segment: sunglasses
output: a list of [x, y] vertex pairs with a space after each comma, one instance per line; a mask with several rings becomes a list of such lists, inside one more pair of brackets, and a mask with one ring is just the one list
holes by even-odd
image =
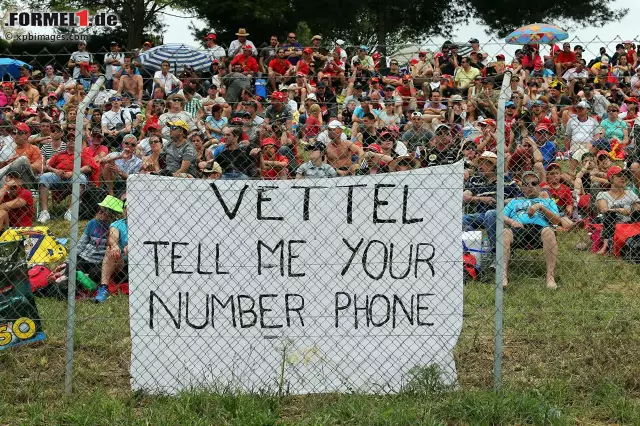
[[608, 112], [619, 112], [619, 110], [615, 109], [609, 109]]
[[156, 139], [154, 140], [150, 140], [149, 143], [152, 144], [157, 144], [161, 143], [161, 141]]
[[122, 98], [118, 97], [113, 97], [110, 99], [113, 103], [113, 101], [121, 101]]
[[169, 129], [172, 131], [178, 129], [185, 130], [181, 127], [177, 126], [169, 126]]

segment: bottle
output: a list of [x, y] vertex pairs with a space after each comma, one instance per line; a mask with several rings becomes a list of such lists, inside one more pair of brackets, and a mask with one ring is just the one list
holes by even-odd
[[79, 286], [83, 287], [83, 288], [92, 292], [96, 290], [98, 286], [98, 284], [94, 282], [91, 278], [81, 271], [76, 271], [76, 279]]
[[490, 263], [491, 247], [490, 241], [486, 235], [484, 235], [482, 241], [481, 245], [481, 249], [477, 261], [477, 266], [482, 268], [482, 265], [489, 266]]

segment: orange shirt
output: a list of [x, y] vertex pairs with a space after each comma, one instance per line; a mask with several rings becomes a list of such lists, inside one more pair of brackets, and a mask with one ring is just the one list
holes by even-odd
[[[28, 158], [29, 162], [32, 166], [38, 162], [42, 165], [42, 155], [40, 150], [35, 146], [27, 142], [22, 148], [16, 145], [15, 154], [16, 157], [24, 156]], [[41, 174], [42, 170], [42, 166], [39, 171]]]

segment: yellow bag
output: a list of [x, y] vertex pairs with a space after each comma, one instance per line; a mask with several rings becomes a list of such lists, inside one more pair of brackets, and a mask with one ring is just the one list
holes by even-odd
[[59, 244], [55, 237], [50, 231], [48, 227], [42, 226], [30, 227], [8, 228], [0, 237], [0, 242], [24, 240], [27, 261], [29, 265], [55, 263], [65, 259], [67, 256], [67, 250], [63, 245]]

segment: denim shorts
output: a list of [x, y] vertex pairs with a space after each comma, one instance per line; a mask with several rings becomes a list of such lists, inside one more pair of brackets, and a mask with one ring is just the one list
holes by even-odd
[[[39, 184], [43, 185], [49, 189], [55, 188], [72, 184], [72, 179], [63, 179], [59, 177], [59, 176], [52, 172], [48, 172], [41, 175], [39, 179]], [[88, 186], [88, 180], [85, 174], [80, 174], [79, 181], [81, 185]]]

